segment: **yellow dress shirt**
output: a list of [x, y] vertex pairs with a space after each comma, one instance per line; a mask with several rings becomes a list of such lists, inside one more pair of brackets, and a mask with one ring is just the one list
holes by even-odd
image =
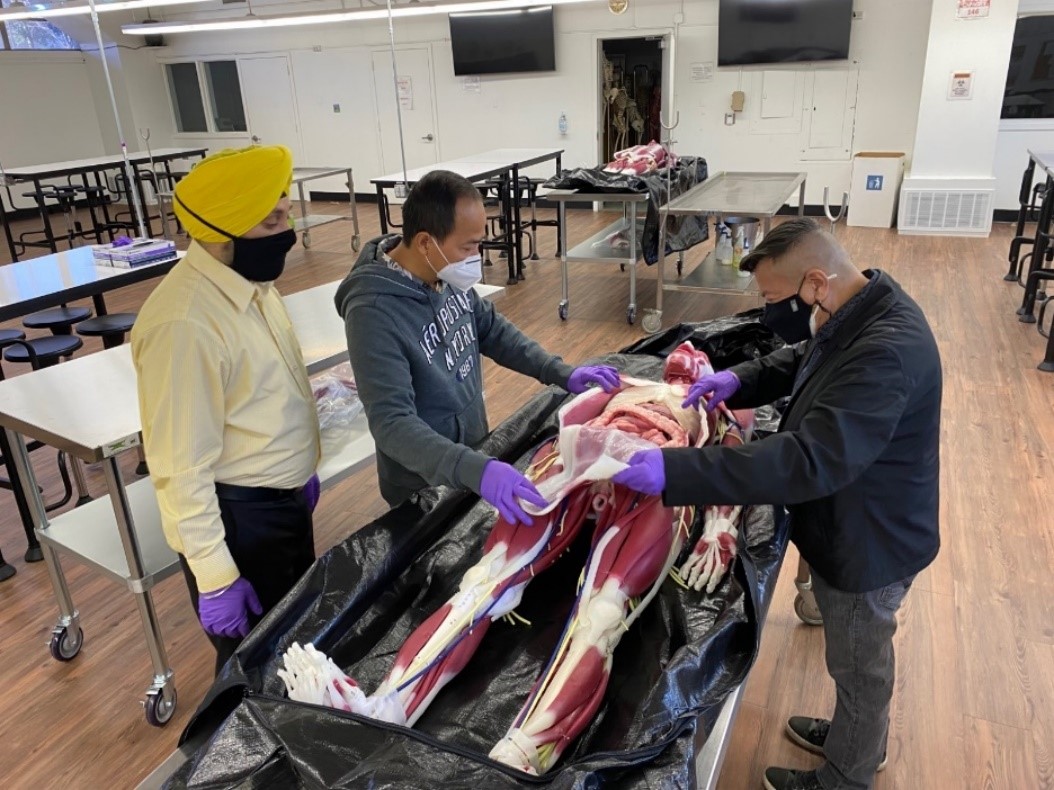
[[185, 556], [201, 592], [211, 592], [231, 584], [240, 574], [227, 546], [214, 483], [289, 489], [303, 486], [316, 469], [320, 456], [320, 435], [316, 408], [300, 348], [281, 297], [272, 285], [249, 282], [193, 242], [186, 257], [172, 269], [142, 306], [131, 334], [132, 355], [138, 378], [138, 393], [146, 457], [159, 502], [165, 536], [171, 548]]

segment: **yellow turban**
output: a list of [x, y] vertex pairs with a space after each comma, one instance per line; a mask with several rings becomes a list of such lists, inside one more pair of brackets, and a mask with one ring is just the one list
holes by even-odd
[[223, 242], [231, 240], [220, 231], [224, 231], [234, 237], [240, 237], [264, 220], [274, 209], [284, 192], [288, 194], [292, 177], [292, 153], [284, 146], [254, 147], [239, 150], [227, 149], [210, 156], [198, 163], [175, 187], [174, 212], [191, 237], [200, 242]]

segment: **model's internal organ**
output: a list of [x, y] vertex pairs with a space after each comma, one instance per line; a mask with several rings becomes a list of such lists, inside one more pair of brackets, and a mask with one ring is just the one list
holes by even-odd
[[643, 175], [663, 168], [675, 163], [673, 158], [667, 149], [659, 143], [652, 141], [647, 144], [634, 146], [615, 152], [613, 161], [604, 168], [604, 172], [637, 175]]
[[[591, 546], [569, 619], [551, 658], [506, 735], [493, 747], [491, 758], [535, 775], [547, 771], [591, 720], [603, 700], [617, 643], [661, 587], [681, 552], [694, 519], [694, 508], [665, 508], [659, 497], [642, 497], [609, 481], [638, 449], [699, 446], [715, 435], [724, 443], [747, 439], [723, 414], [707, 415], [680, 407], [690, 382], [713, 371], [705, 355], [686, 342], [667, 358], [663, 383], [623, 378], [620, 391], [608, 394], [596, 388], [579, 395], [561, 409], [559, 436], [536, 451], [526, 472], [551, 505], [542, 509], [526, 508], [536, 514], [533, 526], [511, 524], [499, 517], [487, 538], [480, 560], [466, 572], [454, 596], [420, 625], [398, 651], [391, 670], [374, 693], [368, 696], [319, 651], [295, 645], [286, 655], [286, 670], [281, 673], [291, 698], [338, 708], [412, 727], [443, 687], [466, 666], [492, 623], [500, 617], [512, 617], [528, 584], [570, 547], [587, 521], [594, 526]], [[697, 575], [713, 590], [734, 555], [735, 515], [713, 508], [714, 514], [696, 550], [701, 552]], [[751, 414], [736, 413], [738, 425], [749, 426]], [[685, 569], [692, 576], [691, 559]]]

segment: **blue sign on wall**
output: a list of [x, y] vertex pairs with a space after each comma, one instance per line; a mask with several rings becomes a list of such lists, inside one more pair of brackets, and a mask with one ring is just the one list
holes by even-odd
[[867, 191], [881, 191], [883, 187], [884, 176], [880, 175], [867, 175], [866, 187]]

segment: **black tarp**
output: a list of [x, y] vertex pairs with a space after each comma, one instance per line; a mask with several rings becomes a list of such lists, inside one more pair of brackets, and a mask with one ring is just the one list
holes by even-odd
[[[658, 260], [659, 208], [708, 178], [708, 168], [705, 158], [684, 156], [680, 157], [675, 167], [642, 175], [606, 173], [602, 168], [581, 168], [564, 171], [543, 184], [546, 188], [575, 190], [587, 193], [648, 193], [649, 198], [642, 239], [642, 254], [647, 265], [654, 265]], [[708, 219], [703, 215], [669, 216], [666, 221], [666, 255], [687, 250], [708, 239]]]
[[[545, 777], [531, 777], [487, 760], [486, 754], [509, 726], [559, 638], [585, 557], [588, 528], [574, 548], [528, 587], [518, 611], [533, 624], [529, 627], [495, 623], [466, 669], [437, 698], [413, 730], [287, 700], [277, 671], [281, 654], [293, 641], [314, 643], [368, 691], [375, 688], [408, 634], [453, 593], [464, 571], [476, 561], [494, 512], [472, 494], [429, 488], [418, 505], [406, 504], [368, 525], [323, 555], [277, 608], [247, 638], [210, 691], [182, 738], [201, 745], [168, 787], [309, 788], [510, 788], [541, 784], [555, 788], [617, 787], [621, 788], [688, 787], [692, 782], [695, 738], [708, 734], [724, 698], [744, 677], [755, 657], [763, 619], [787, 541], [785, 524], [768, 506], [749, 509], [741, 532], [739, 557], [713, 596], [685, 590], [668, 580], [616, 649], [611, 681], [594, 721]], [[777, 345], [750, 314], [669, 331], [645, 342], [653, 354], [665, 355], [687, 331], [721, 368]], [[485, 440], [482, 450], [524, 466], [533, 448], [556, 432], [556, 411], [568, 396], [552, 387], [531, 400]], [[659, 377], [660, 358], [637, 353], [602, 357], [632, 376]], [[758, 414], [761, 431], [774, 430], [777, 414], [771, 409]], [[700, 533], [698, 518], [686, 554]]]

